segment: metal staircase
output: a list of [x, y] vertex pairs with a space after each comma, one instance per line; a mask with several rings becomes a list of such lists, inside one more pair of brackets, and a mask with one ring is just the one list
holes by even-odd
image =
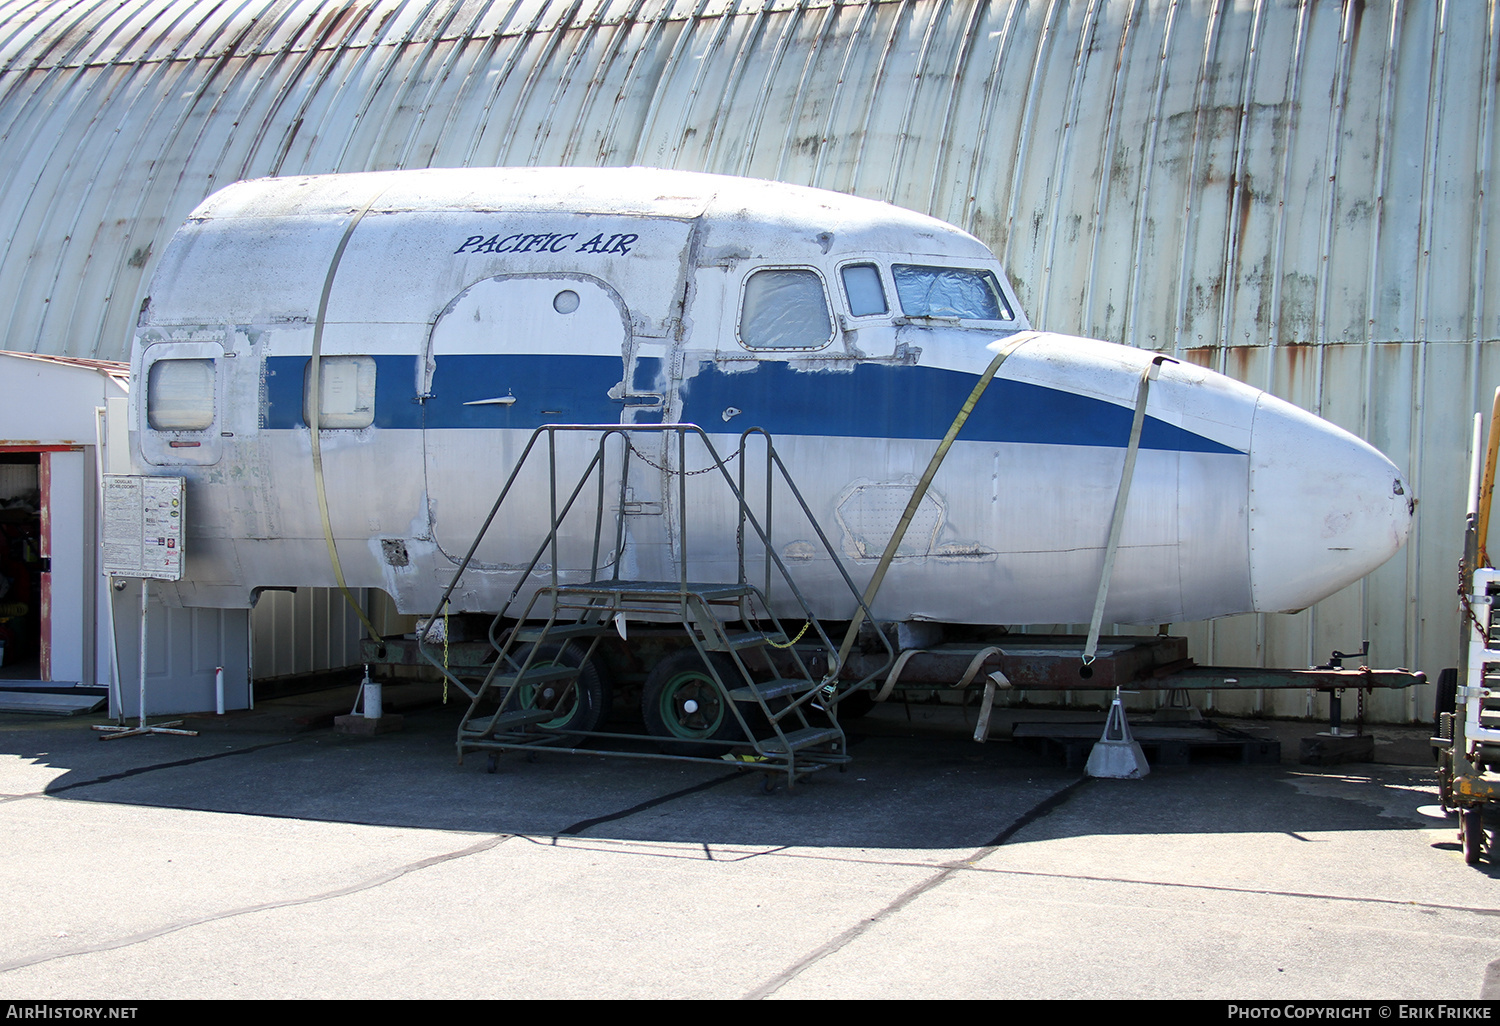
[[[857, 589], [782, 463], [769, 436], [758, 428], [743, 433], [735, 452], [723, 459], [697, 425], [644, 425], [551, 425], [535, 431], [433, 614], [436, 623], [514, 488], [527, 459], [545, 454], [550, 470], [550, 527], [502, 608], [492, 618], [488, 637], [497, 655], [479, 686], [471, 687], [440, 663], [440, 645], [421, 637], [422, 654], [472, 700], [458, 729], [457, 754], [485, 751], [492, 771], [502, 751], [535, 749], [722, 763], [764, 771], [767, 789], [783, 777], [790, 788], [800, 776], [850, 760], [836, 704], [886, 670], [895, 656], [883, 635], [885, 663], [859, 681], [839, 687], [835, 646], [772, 543], [772, 495], [789, 494], [853, 597], [851, 609], [870, 615]], [[679, 579], [668, 581], [623, 580], [618, 575], [625, 550], [630, 468], [639, 459], [677, 485], [671, 535]], [[643, 735], [605, 732], [612, 701], [595, 656], [602, 644], [629, 646], [630, 623], [681, 627], [677, 651], [657, 661], [644, 682], [641, 713], [653, 751], [640, 744]], [[714, 472], [737, 506], [733, 581], [690, 580], [688, 477]], [[593, 493], [593, 541], [588, 570], [565, 582], [559, 552], [565, 524], [586, 491]], [[594, 440], [594, 455], [565, 499], [557, 485], [558, 445], [585, 446]], [[754, 439], [764, 441], [763, 509], [752, 510], [746, 479]], [[640, 438], [676, 445], [676, 470], [655, 462], [636, 447]], [[789, 632], [768, 601], [773, 586], [804, 625]], [[705, 562], [723, 566], [727, 541], [709, 536]], [[511, 615], [539, 567], [546, 569], [547, 583], [533, 587], [518, 616]], [[760, 552], [760, 586], [748, 580], [754, 548]], [[690, 440], [695, 454], [703, 469], [687, 472]], [[738, 459], [737, 479], [726, 465]], [[614, 497], [612, 525], [605, 515]], [[614, 543], [604, 547], [610, 525]]]
[[1471, 615], [1466, 625], [1468, 648], [1463, 675], [1458, 682], [1457, 708], [1446, 725], [1448, 738], [1457, 740], [1454, 752], [1482, 770], [1500, 769], [1500, 648], [1493, 639], [1500, 638], [1500, 619], [1495, 610], [1500, 601], [1500, 569], [1480, 568], [1472, 573], [1472, 592], [1464, 595], [1464, 603]]

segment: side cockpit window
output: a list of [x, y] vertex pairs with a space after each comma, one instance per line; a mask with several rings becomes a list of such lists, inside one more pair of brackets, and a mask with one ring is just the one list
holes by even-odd
[[833, 338], [832, 320], [822, 277], [812, 269], [792, 268], [760, 269], [749, 276], [744, 285], [739, 322], [739, 337], [741, 344], [750, 349], [811, 350], [825, 347]]
[[887, 314], [888, 307], [878, 268], [874, 263], [848, 264], [841, 269], [841, 275], [851, 315], [857, 317]]
[[[318, 422], [321, 429], [361, 429], [373, 424], [376, 381], [376, 363], [370, 356], [330, 356], [319, 358], [319, 385]], [[303, 398], [303, 421], [311, 425], [313, 418], [312, 387], [312, 362], [310, 359], [304, 372]]]
[[925, 265], [893, 264], [892, 270], [899, 302], [903, 313], [910, 317], [931, 317], [997, 321], [1012, 321], [1016, 319], [993, 273], [988, 270]]
[[215, 413], [216, 363], [214, 359], [160, 359], [151, 365], [147, 385], [147, 419], [151, 428], [160, 431], [205, 431], [213, 425]]

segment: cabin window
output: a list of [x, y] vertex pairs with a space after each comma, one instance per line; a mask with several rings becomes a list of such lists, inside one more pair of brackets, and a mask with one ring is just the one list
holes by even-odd
[[818, 349], [828, 344], [833, 336], [831, 315], [821, 277], [815, 271], [804, 269], [765, 269], [754, 272], [745, 282], [739, 326], [741, 344], [751, 349]]
[[878, 268], [873, 264], [864, 263], [847, 265], [840, 270], [851, 314], [856, 317], [883, 314], [887, 313], [888, 308]]
[[[358, 429], [368, 427], [373, 423], [376, 380], [376, 366], [373, 358], [368, 356], [330, 356], [319, 359], [319, 386], [320, 396], [318, 422], [321, 429]], [[304, 374], [304, 423], [312, 424], [311, 384], [312, 360], [309, 360]]]
[[892, 269], [899, 301], [905, 315], [915, 317], [938, 317], [998, 321], [1010, 321], [1015, 319], [993, 274], [988, 270], [951, 267], [895, 264]]
[[165, 431], [204, 431], [213, 425], [215, 411], [216, 367], [214, 359], [159, 359], [150, 366], [147, 387], [147, 417], [151, 429]]

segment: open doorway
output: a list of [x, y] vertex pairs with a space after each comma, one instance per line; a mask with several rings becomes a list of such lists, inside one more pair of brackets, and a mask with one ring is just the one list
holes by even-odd
[[41, 680], [42, 630], [42, 573], [45, 566], [42, 555], [41, 520], [40, 453], [0, 453], [0, 680]]

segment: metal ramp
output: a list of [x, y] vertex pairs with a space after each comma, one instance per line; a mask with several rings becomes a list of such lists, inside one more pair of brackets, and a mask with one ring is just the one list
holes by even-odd
[[[886, 657], [874, 671], [852, 682], [839, 680], [838, 651], [772, 543], [772, 496], [779, 491], [795, 500], [801, 525], [809, 525], [853, 598], [852, 608], [869, 611], [763, 430], [746, 431], [732, 455], [723, 459], [696, 425], [553, 425], [536, 429], [428, 624], [437, 623], [532, 454], [547, 454], [551, 525], [501, 610], [491, 620], [488, 637], [496, 656], [477, 687], [453, 674], [439, 659], [440, 647], [425, 631], [418, 639], [423, 656], [472, 699], [458, 730], [457, 754], [486, 751], [491, 771], [504, 750], [547, 750], [732, 764], [765, 773], [765, 787], [850, 761], [837, 703], [887, 669], [895, 656], [883, 635]], [[639, 459], [677, 485], [673, 521], [678, 580], [624, 580], [617, 575], [625, 550], [630, 468]], [[610, 714], [611, 693], [595, 658], [601, 644], [629, 646], [630, 623], [679, 626], [688, 644], [657, 662], [645, 679], [641, 708], [646, 734], [611, 733], [601, 729]], [[712, 471], [736, 508], [733, 582], [690, 579], [688, 479]], [[593, 492], [593, 539], [585, 581], [564, 582], [559, 553], [565, 524], [586, 490]], [[594, 455], [565, 499], [558, 488], [557, 444], [580, 433], [598, 435]], [[764, 477], [759, 483], [760, 512], [753, 510], [746, 479], [752, 439], [763, 440]], [[635, 437], [644, 433], [676, 446], [675, 472], [636, 449]], [[791, 608], [802, 625], [789, 631], [772, 607], [772, 587], [783, 610]], [[517, 616], [511, 612], [540, 567], [548, 582], [534, 588]], [[709, 540], [710, 564], [724, 565], [723, 541]], [[704, 464], [700, 470], [687, 471], [690, 441]], [[748, 580], [752, 559], [760, 563], [760, 584]], [[613, 518], [605, 515], [611, 492], [615, 498]], [[822, 653], [811, 659], [804, 638]], [[738, 478], [731, 476], [727, 463], [737, 460]], [[613, 545], [606, 547], [607, 527], [613, 527]]]

